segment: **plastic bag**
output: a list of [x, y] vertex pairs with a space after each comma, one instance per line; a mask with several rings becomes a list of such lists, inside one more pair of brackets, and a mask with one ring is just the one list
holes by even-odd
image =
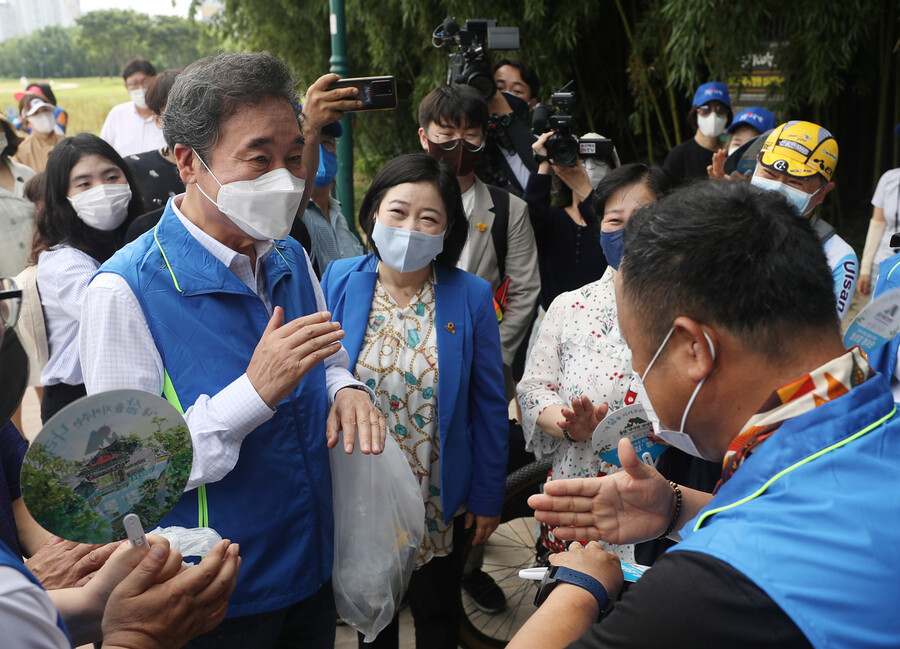
[[169, 527], [158, 527], [148, 532], [165, 538], [170, 542], [170, 547], [180, 552], [184, 557], [205, 556], [223, 538], [213, 529], [208, 527], [194, 528], [187, 528], [176, 526]]
[[398, 608], [416, 563], [425, 528], [425, 511], [421, 491], [405, 457], [397, 442], [388, 433], [383, 453], [379, 455], [363, 455], [356, 444], [352, 455], [345, 454], [340, 445], [330, 452], [334, 505], [335, 530], [333, 584], [337, 613], [351, 626], [364, 635], [365, 642], [370, 642], [389, 624]]

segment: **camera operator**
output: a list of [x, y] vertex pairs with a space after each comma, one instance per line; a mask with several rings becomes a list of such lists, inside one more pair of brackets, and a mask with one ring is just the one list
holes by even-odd
[[529, 114], [537, 103], [537, 96], [540, 89], [540, 82], [534, 70], [523, 61], [516, 58], [504, 58], [493, 65], [492, 72], [498, 90], [489, 101], [490, 122], [488, 126], [485, 153], [476, 169], [476, 174], [483, 182], [500, 187], [521, 197], [530, 174], [536, 171], [538, 165], [533, 156], [532, 145], [535, 139], [527, 127]]
[[[540, 306], [545, 311], [559, 293], [574, 290], [601, 277], [606, 269], [607, 263], [601, 248], [598, 222], [593, 218], [591, 197], [593, 189], [602, 178], [619, 165], [616, 149], [611, 146], [611, 155], [596, 155], [593, 147], [590, 153], [582, 149], [574, 166], [556, 165], [553, 159], [547, 157], [547, 140], [557, 132], [549, 130], [540, 136], [532, 146], [536, 158], [540, 161], [538, 170], [530, 175], [524, 197], [529, 206], [529, 212], [537, 243], [541, 283]], [[594, 133], [587, 133], [581, 140], [587, 142], [611, 142]], [[551, 189], [555, 189], [562, 198], [562, 207], [551, 205]]]

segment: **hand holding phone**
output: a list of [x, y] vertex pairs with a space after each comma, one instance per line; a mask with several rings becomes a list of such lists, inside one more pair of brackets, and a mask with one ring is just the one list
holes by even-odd
[[358, 89], [356, 99], [362, 102], [362, 107], [355, 109], [349, 109], [344, 112], [350, 112], [374, 110], [385, 110], [397, 108], [396, 82], [394, 76], [377, 76], [375, 77], [349, 78], [339, 80], [330, 84], [328, 90], [351, 87]]

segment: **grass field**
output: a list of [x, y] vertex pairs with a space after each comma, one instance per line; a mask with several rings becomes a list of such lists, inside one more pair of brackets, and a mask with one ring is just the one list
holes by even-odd
[[[60, 79], [53, 83], [53, 89], [59, 105], [68, 111], [68, 122], [67, 133], [91, 132], [98, 135], [108, 112], [114, 105], [129, 101], [129, 97], [121, 78], [93, 78]], [[14, 93], [24, 90], [16, 79], [0, 79], [0, 107], [5, 115], [9, 106], [18, 111], [18, 103], [14, 97]], [[29, 79], [32, 83], [42, 81], [37, 79]]]
[[[68, 111], [67, 135], [72, 135], [82, 132], [99, 134], [107, 114], [112, 107], [131, 100], [120, 77], [60, 79], [54, 82], [53, 88], [59, 105]], [[5, 115], [9, 106], [18, 111], [18, 103], [14, 97], [14, 93], [22, 91], [22, 87], [17, 79], [0, 78], [0, 110]], [[354, 203], [357, 211], [371, 178], [369, 175], [358, 172], [354, 174]], [[29, 79], [32, 84], [40, 79]]]

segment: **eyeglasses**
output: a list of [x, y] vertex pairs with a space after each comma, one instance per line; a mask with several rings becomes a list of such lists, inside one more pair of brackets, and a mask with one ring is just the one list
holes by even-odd
[[12, 278], [0, 278], [0, 322], [2, 322], [4, 332], [13, 327], [17, 322], [21, 305], [22, 291]]
[[472, 137], [473, 140], [477, 137], [477, 142], [468, 140], [470, 139], [456, 139], [440, 141], [430, 140], [446, 151], [454, 151], [459, 145], [461, 141], [464, 149], [471, 152], [477, 152], [482, 150], [485, 145], [485, 140], [482, 136], [466, 136], [468, 137]]
[[707, 105], [698, 106], [697, 111], [700, 116], [705, 117], [709, 115], [713, 111], [719, 116], [727, 116], [729, 110], [725, 105], [719, 104], [714, 107]]

